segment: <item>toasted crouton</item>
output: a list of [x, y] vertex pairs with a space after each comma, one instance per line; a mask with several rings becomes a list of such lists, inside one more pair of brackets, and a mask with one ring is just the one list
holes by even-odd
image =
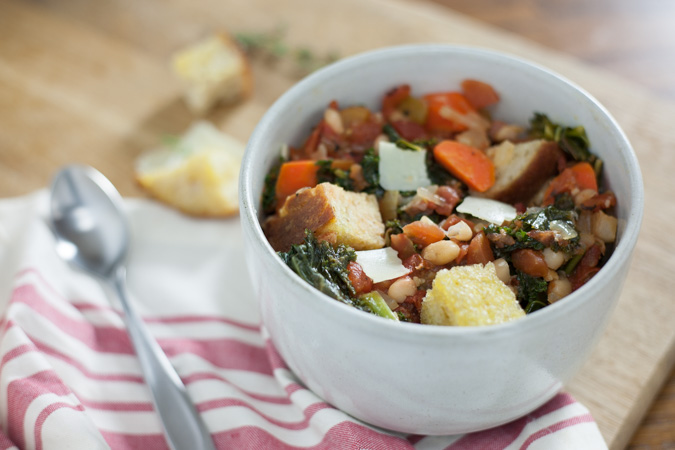
[[292, 245], [302, 243], [306, 229], [313, 231], [317, 239], [327, 241], [334, 245], [339, 244], [346, 244], [357, 250], [366, 250], [384, 247], [384, 225], [382, 221], [376, 197], [371, 194], [346, 191], [341, 187], [328, 183], [321, 183], [315, 187], [302, 189], [295, 194], [288, 197], [278, 214], [268, 219], [264, 226], [265, 233], [272, 247], [277, 251], [288, 251]]
[[515, 144], [509, 141], [505, 141], [498, 145], [488, 148], [486, 153], [492, 160], [495, 166], [495, 184], [481, 195], [490, 198], [512, 204], [520, 202], [526, 203], [541, 187], [545, 181], [556, 173], [557, 163], [563, 153], [555, 142], [543, 140], [534, 140]]
[[192, 112], [196, 114], [204, 114], [217, 103], [233, 103], [249, 95], [252, 90], [252, 77], [248, 60], [230, 36], [224, 31], [178, 51], [173, 57], [173, 69], [178, 78], [182, 80], [185, 85], [185, 101]]
[[457, 266], [439, 271], [433, 282], [432, 289], [428, 291], [422, 304], [421, 315], [422, 324], [461, 326], [478, 326], [495, 324], [510, 321], [524, 316], [525, 312], [520, 306], [512, 290], [503, 283], [497, 276], [494, 264], [490, 262], [484, 266], [480, 264], [465, 266]]

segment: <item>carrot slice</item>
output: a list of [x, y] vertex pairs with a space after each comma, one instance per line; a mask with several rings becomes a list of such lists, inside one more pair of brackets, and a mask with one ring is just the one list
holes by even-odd
[[446, 140], [436, 145], [433, 152], [435, 160], [453, 175], [465, 183], [470, 188], [476, 191], [483, 192], [490, 188], [495, 183], [495, 168], [493, 163], [481, 150], [461, 143], [456, 141]]
[[436, 93], [425, 95], [424, 98], [428, 105], [428, 111], [425, 126], [429, 131], [452, 132], [459, 132], [468, 129], [468, 126], [456, 117], [453, 120], [453, 116], [462, 116], [475, 111], [467, 99], [460, 92], [446, 92], [444, 93]]
[[566, 192], [570, 192], [577, 188], [580, 190], [591, 189], [597, 192], [598, 190], [597, 179], [593, 167], [587, 162], [579, 162], [573, 166], [565, 169], [557, 176], [551, 182], [545, 192], [543, 204], [545, 206], [553, 204], [557, 195]]
[[476, 109], [481, 109], [494, 104], [498, 103], [500, 98], [498, 94], [491, 85], [481, 81], [472, 79], [467, 79], [461, 82], [461, 87], [464, 95], [472, 106]]
[[281, 203], [288, 196], [295, 193], [299, 189], [305, 187], [314, 187], [317, 183], [317, 173], [318, 167], [315, 161], [311, 160], [302, 160], [300, 161], [294, 161], [286, 162], [281, 166], [277, 180], [276, 187], [276, 194], [277, 198]]

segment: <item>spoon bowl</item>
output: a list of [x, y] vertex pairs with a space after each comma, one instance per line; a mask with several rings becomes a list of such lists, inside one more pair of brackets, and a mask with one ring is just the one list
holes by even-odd
[[57, 251], [63, 259], [87, 271], [104, 278], [110, 277], [114, 269], [123, 262], [127, 254], [130, 238], [129, 226], [122, 208], [122, 199], [110, 181], [91, 167], [74, 165], [66, 167], [57, 174], [52, 182], [51, 214], [53, 229], [58, 240]]

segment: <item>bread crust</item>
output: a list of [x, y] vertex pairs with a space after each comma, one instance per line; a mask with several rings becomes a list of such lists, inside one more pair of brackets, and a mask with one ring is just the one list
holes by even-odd
[[[514, 158], [521, 158], [520, 170], [518, 174], [505, 173], [500, 166], [496, 166], [496, 182], [494, 186], [483, 194], [484, 196], [507, 203], [513, 204], [521, 202], [525, 204], [536, 194], [547, 180], [556, 174], [559, 159], [564, 156], [556, 142], [542, 140], [514, 144]], [[535, 151], [531, 152], [524, 146], [538, 145]], [[512, 178], [509, 182], [505, 183], [500, 179], [504, 177]], [[522, 150], [528, 151], [526, 156]], [[509, 166], [514, 167], [513, 161]]]

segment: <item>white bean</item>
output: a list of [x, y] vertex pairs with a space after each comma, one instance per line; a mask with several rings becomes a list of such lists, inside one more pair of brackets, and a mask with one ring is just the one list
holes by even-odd
[[469, 241], [473, 236], [473, 232], [470, 226], [463, 221], [461, 221], [451, 226], [450, 226], [446, 232], [446, 234], [449, 238], [453, 238], [462, 241]]
[[551, 248], [546, 247], [542, 252], [545, 261], [548, 267], [553, 270], [557, 270], [565, 261], [565, 256], [563, 252], [554, 252]]
[[415, 281], [409, 277], [403, 277], [393, 282], [389, 288], [388, 295], [394, 299], [399, 303], [402, 303], [407, 297], [416, 294], [417, 288]]
[[572, 292], [572, 289], [570, 281], [567, 278], [561, 277], [558, 279], [550, 282], [548, 288], [548, 299], [549, 303], [553, 303], [568, 295]]
[[544, 276], [544, 280], [548, 282], [550, 282], [553, 280], [557, 280], [559, 277], [558, 273], [555, 270], [549, 269], [547, 274]]
[[602, 241], [606, 243], [610, 243], [615, 241], [618, 222], [617, 218], [606, 214], [602, 211], [596, 211], [591, 218], [591, 228], [594, 235]]
[[458, 245], [454, 242], [449, 240], [443, 240], [431, 244], [424, 248], [422, 252], [422, 257], [425, 259], [438, 266], [447, 264], [453, 261], [459, 255], [460, 249]]
[[510, 274], [509, 266], [504, 258], [499, 258], [493, 262], [497, 276], [502, 282], [508, 285], [510, 284], [511, 277]]

